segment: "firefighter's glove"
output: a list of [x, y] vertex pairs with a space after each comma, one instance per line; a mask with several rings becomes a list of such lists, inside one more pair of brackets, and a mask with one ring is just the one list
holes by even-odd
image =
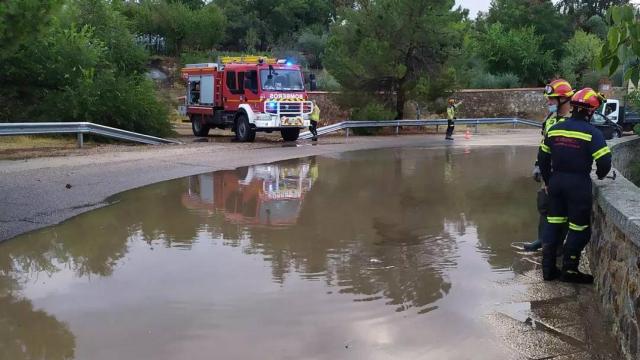
[[539, 166], [535, 165], [533, 169], [532, 174], [533, 179], [537, 182], [541, 182], [542, 178], [541, 172]]

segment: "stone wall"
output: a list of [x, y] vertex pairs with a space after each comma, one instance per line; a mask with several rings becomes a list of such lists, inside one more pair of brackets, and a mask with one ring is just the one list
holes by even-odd
[[595, 285], [606, 314], [612, 319], [612, 330], [619, 340], [621, 349], [626, 359], [640, 359], [640, 353], [640, 217], [640, 189], [624, 177], [630, 159], [640, 153], [640, 137], [619, 139], [612, 147], [614, 167], [618, 173], [616, 180], [607, 179], [603, 181], [594, 180], [594, 199], [591, 243], [587, 248], [590, 266], [595, 278]]
[[543, 120], [547, 113], [545, 98], [543, 96], [543, 88], [524, 88], [520, 89], [479, 89], [461, 90], [454, 94], [455, 100], [462, 100], [464, 104], [460, 107], [459, 114], [460, 118], [504, 117], [518, 117], [535, 120]]
[[[529, 119], [542, 120], [546, 115], [545, 101], [542, 95], [543, 88], [526, 88], [524, 89], [483, 89], [461, 90], [454, 94], [454, 98], [463, 101], [463, 105], [459, 108], [459, 118], [494, 117], [520, 117]], [[317, 101], [321, 109], [321, 119], [324, 124], [330, 124], [342, 121], [348, 120], [350, 111], [341, 109], [335, 102], [335, 98], [341, 94], [337, 93], [314, 91], [309, 93], [309, 99]], [[408, 104], [405, 109], [406, 119], [416, 119], [415, 107]], [[446, 114], [431, 114], [423, 113], [421, 118], [444, 118]]]
[[[452, 96], [459, 101], [463, 100], [463, 104], [459, 109], [459, 118], [508, 117], [519, 117], [527, 119], [542, 121], [547, 114], [546, 101], [543, 95], [543, 88], [520, 88], [518, 89], [472, 89], [460, 90]], [[321, 120], [325, 125], [347, 120], [349, 119], [349, 111], [341, 109], [335, 102], [336, 97], [340, 96], [340, 93], [315, 91], [308, 93], [311, 100], [317, 100], [321, 110]], [[416, 109], [408, 102], [405, 108], [405, 119], [416, 119]], [[620, 99], [623, 92], [623, 88], [611, 88], [608, 96]], [[433, 114], [423, 113], [421, 118], [444, 118], [446, 114]]]

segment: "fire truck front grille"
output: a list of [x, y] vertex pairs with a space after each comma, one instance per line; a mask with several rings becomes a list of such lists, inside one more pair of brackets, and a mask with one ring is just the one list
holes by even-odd
[[283, 115], [296, 115], [307, 114], [311, 112], [312, 108], [312, 103], [309, 101], [280, 101], [276, 102], [265, 102], [265, 112], [267, 113]]

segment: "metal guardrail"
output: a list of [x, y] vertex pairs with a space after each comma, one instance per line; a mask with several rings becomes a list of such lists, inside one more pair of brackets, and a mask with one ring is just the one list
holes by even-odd
[[179, 145], [179, 141], [161, 138], [106, 126], [87, 122], [35, 122], [33, 123], [0, 123], [0, 136], [34, 135], [45, 134], [68, 134], [77, 133], [77, 139], [78, 147], [82, 148], [84, 141], [83, 134], [92, 134], [99, 135], [119, 140], [129, 141], [153, 145], [174, 143]]
[[[319, 135], [323, 135], [342, 130], [346, 130], [346, 136], [349, 136], [349, 129], [356, 128], [391, 127], [396, 127], [396, 134], [399, 134], [399, 128], [405, 126], [434, 126], [447, 125], [447, 119], [436, 119], [434, 120], [390, 120], [374, 121], [346, 121], [322, 127], [317, 129]], [[466, 119], [458, 119], [455, 121], [456, 125], [474, 125], [476, 133], [478, 125], [497, 124], [513, 124], [514, 127], [519, 124], [536, 127], [542, 127], [541, 123], [536, 121], [517, 118], [470, 118]], [[301, 139], [310, 139], [313, 135], [308, 131], [299, 134]]]

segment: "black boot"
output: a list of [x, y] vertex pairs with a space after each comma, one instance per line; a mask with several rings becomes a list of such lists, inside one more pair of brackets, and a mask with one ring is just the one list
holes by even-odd
[[551, 281], [557, 279], [561, 274], [560, 270], [556, 267], [556, 256], [557, 246], [549, 244], [543, 244], [542, 249], [542, 254], [543, 256], [542, 261], [542, 265], [543, 279], [546, 281]]
[[578, 270], [580, 255], [579, 253], [565, 249], [565, 253], [563, 259], [563, 268], [562, 273], [560, 277], [560, 281], [569, 283], [588, 284], [592, 284], [594, 281], [594, 277], [591, 275], [582, 273]]
[[525, 243], [523, 246], [524, 250], [527, 251], [534, 252], [542, 248], [542, 241], [539, 239], [529, 243]]

